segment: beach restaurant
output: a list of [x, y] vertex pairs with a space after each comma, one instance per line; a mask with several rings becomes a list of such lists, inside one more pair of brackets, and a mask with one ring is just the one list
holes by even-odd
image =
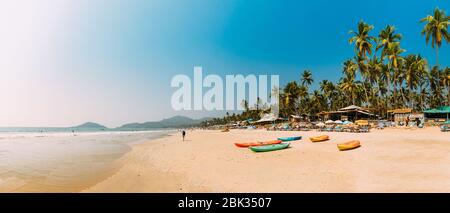
[[338, 111], [333, 111], [321, 112], [316, 115], [323, 121], [328, 120], [344, 120], [353, 121], [361, 119], [368, 119], [374, 117], [375, 115], [368, 110], [358, 106], [352, 105], [347, 107], [339, 109]]
[[444, 122], [450, 119], [450, 106], [442, 106], [436, 108], [425, 110], [424, 111], [423, 110], [426, 121]]

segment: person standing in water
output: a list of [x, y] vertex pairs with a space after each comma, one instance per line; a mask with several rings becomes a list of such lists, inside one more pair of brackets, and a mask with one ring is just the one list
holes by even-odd
[[186, 134], [185, 130], [182, 130], [182, 134], [183, 142], [185, 140], [185, 136]]

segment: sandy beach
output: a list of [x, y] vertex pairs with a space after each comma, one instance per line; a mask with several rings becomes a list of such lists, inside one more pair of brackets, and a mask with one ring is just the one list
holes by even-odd
[[[121, 166], [116, 173], [99, 183], [82, 192], [450, 192], [450, 134], [441, 132], [437, 127], [429, 127], [415, 130], [390, 128], [382, 130], [373, 130], [369, 133], [318, 132], [314, 130], [305, 132], [253, 130], [232, 130], [226, 133], [210, 130], [196, 130], [187, 132], [187, 140], [183, 142], [180, 135], [176, 134], [132, 146], [132, 150], [119, 159]], [[236, 148], [233, 143], [260, 140], [271, 140], [283, 136], [298, 136], [303, 136], [302, 140], [292, 142], [290, 148], [278, 151], [262, 153], [255, 153], [245, 148]], [[336, 144], [356, 139], [360, 140], [362, 147], [348, 151], [338, 151]], [[327, 133], [331, 139], [325, 142], [311, 143], [307, 137], [315, 136]]]

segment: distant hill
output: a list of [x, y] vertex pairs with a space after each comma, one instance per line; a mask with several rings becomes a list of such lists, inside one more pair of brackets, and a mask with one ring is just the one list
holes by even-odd
[[131, 123], [123, 125], [121, 126], [116, 129], [125, 130], [148, 129], [167, 128], [178, 128], [189, 127], [194, 126], [199, 124], [203, 121], [209, 119], [207, 118], [197, 119], [193, 119], [188, 117], [182, 116], [176, 116], [169, 118], [159, 121], [140, 123]]
[[107, 127], [96, 123], [91, 122], [87, 122], [85, 123], [84, 123], [80, 125], [72, 127], [72, 128], [76, 128], [91, 129], [108, 129]]

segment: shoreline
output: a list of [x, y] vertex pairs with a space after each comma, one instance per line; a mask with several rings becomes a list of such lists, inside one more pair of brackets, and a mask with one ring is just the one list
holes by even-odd
[[146, 131], [148, 132], [107, 133], [103, 132], [93, 133], [84, 133], [77, 135], [73, 135], [70, 133], [58, 133], [50, 135], [46, 137], [37, 137], [32, 133], [24, 134], [9, 133], [0, 135], [0, 192], [79, 192], [96, 184], [115, 174], [123, 165], [120, 160], [125, 155], [132, 150], [132, 145], [148, 142], [149, 140], [166, 137], [175, 131]]
[[[153, 140], [132, 146], [132, 150], [120, 158], [122, 165], [117, 172], [106, 179], [82, 191], [83, 192], [450, 192], [450, 186], [450, 157], [447, 153], [450, 148], [448, 133], [443, 133], [433, 126], [428, 128], [412, 130], [408, 129], [388, 128], [384, 130], [373, 130], [369, 133], [320, 132], [314, 131], [302, 132], [292, 131], [232, 130], [227, 133], [211, 130], [196, 130], [187, 132], [187, 141], [181, 142], [181, 136], [175, 133], [168, 137]], [[249, 150], [235, 147], [232, 143], [259, 140], [272, 140], [277, 137], [303, 135], [302, 140], [292, 142], [290, 148], [279, 151], [264, 153], [254, 153]], [[337, 150], [336, 144], [354, 139], [360, 140], [362, 145], [359, 149], [341, 152]], [[311, 143], [308, 137], [322, 134], [330, 135], [331, 140], [320, 143]]]

